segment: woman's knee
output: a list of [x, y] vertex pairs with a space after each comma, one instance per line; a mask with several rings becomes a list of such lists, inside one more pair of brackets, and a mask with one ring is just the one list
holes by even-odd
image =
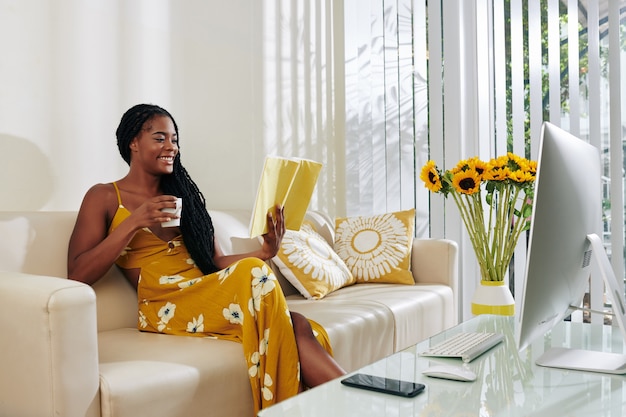
[[301, 314], [296, 312], [290, 311], [290, 312], [295, 333], [303, 335], [312, 335], [312, 329], [308, 320], [305, 316]]
[[264, 261], [258, 258], [251, 257], [240, 260], [232, 266], [235, 269], [241, 271], [237, 274], [240, 285], [245, 285], [245, 282], [254, 286], [271, 284], [274, 289], [279, 293], [282, 294], [282, 290], [276, 276], [270, 266]]

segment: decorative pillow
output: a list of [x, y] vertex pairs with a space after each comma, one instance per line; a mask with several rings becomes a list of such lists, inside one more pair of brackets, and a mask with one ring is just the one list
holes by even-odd
[[410, 269], [411, 251], [414, 235], [415, 209], [366, 217], [336, 218], [334, 247], [336, 252], [349, 268], [358, 283], [395, 283], [412, 285], [415, 283]]
[[342, 287], [354, 284], [355, 280], [349, 270], [325, 239], [316, 232], [310, 223], [304, 222], [299, 231], [287, 230], [284, 235], [279, 253], [272, 259], [287, 280], [307, 299], [320, 299], [332, 292]]

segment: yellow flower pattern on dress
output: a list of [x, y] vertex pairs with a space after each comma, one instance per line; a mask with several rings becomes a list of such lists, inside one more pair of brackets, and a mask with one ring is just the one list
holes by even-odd
[[178, 285], [179, 288], [182, 289], [189, 287], [202, 281], [202, 277], [198, 277], [200, 278], [194, 278], [183, 282], [179, 282]]
[[224, 283], [222, 282], [227, 279], [233, 272], [234, 274], [237, 264], [238, 263], [235, 263], [222, 270], [217, 272], [220, 283]]
[[144, 313], [140, 311], [139, 312], [139, 326], [141, 329], [145, 329], [147, 326], [148, 325], [146, 317]]
[[252, 292], [253, 296], [251, 300], [255, 311], [260, 311], [261, 299], [270, 292], [274, 290], [276, 286], [276, 279], [274, 274], [269, 272], [269, 267], [265, 264], [260, 268], [254, 268], [251, 272], [253, 276], [252, 285]]
[[264, 385], [262, 390], [263, 396], [266, 401], [271, 401], [273, 398], [273, 392], [270, 387], [273, 385], [273, 381], [270, 375], [266, 373], [264, 379]]
[[194, 317], [191, 322], [190, 321], [187, 325], [187, 332], [192, 333], [202, 333], [204, 330], [204, 318], [202, 314], [201, 314], [196, 318]]
[[270, 329], [265, 329], [264, 333], [264, 337], [261, 340], [259, 344], [259, 354], [264, 355], [267, 351], [268, 346], [269, 342], [269, 335]]
[[185, 278], [179, 275], [175, 275], [173, 276], [161, 276], [160, 280], [159, 278], [159, 283], [162, 284], [176, 283], [183, 280]]
[[248, 372], [250, 377], [255, 377], [258, 375], [260, 366], [260, 354], [257, 350], [257, 352], [253, 352], [249, 361], [250, 365]]
[[244, 316], [240, 306], [237, 304], [231, 303], [228, 308], [223, 308], [223, 315], [230, 323], [235, 324], [243, 324]]
[[157, 329], [161, 332], [166, 328], [167, 324], [175, 315], [176, 305], [169, 302], [167, 302], [164, 306], [160, 308], [157, 315], [160, 319], [157, 325]]

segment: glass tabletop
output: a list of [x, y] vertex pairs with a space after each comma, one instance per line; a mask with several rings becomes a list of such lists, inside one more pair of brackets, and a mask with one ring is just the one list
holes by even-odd
[[[514, 330], [515, 319], [511, 317], [479, 316], [409, 348], [362, 368], [357, 372], [422, 383], [426, 385], [424, 392], [413, 398], [405, 398], [343, 386], [339, 380], [331, 381], [260, 412], [258, 417], [369, 416], [407, 416], [585, 416], [626, 416], [626, 376], [567, 370], [537, 366], [534, 361], [548, 348], [556, 346], [624, 353], [624, 343], [619, 329], [603, 325], [563, 322], [544, 338], [518, 353]], [[504, 334], [504, 341], [472, 362], [465, 364], [459, 359], [425, 358], [418, 355], [427, 348], [462, 331], [494, 331]], [[462, 382], [432, 378], [422, 375], [422, 371], [435, 364], [450, 364], [466, 367], [478, 375], [475, 382]]]

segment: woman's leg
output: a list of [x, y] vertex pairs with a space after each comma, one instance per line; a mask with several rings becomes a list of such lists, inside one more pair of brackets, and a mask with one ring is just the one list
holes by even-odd
[[292, 311], [291, 314], [301, 368], [301, 378], [305, 386], [310, 387], [314, 387], [330, 380], [341, 376], [346, 373], [328, 353], [317, 340], [313, 334], [309, 321], [301, 314]]

